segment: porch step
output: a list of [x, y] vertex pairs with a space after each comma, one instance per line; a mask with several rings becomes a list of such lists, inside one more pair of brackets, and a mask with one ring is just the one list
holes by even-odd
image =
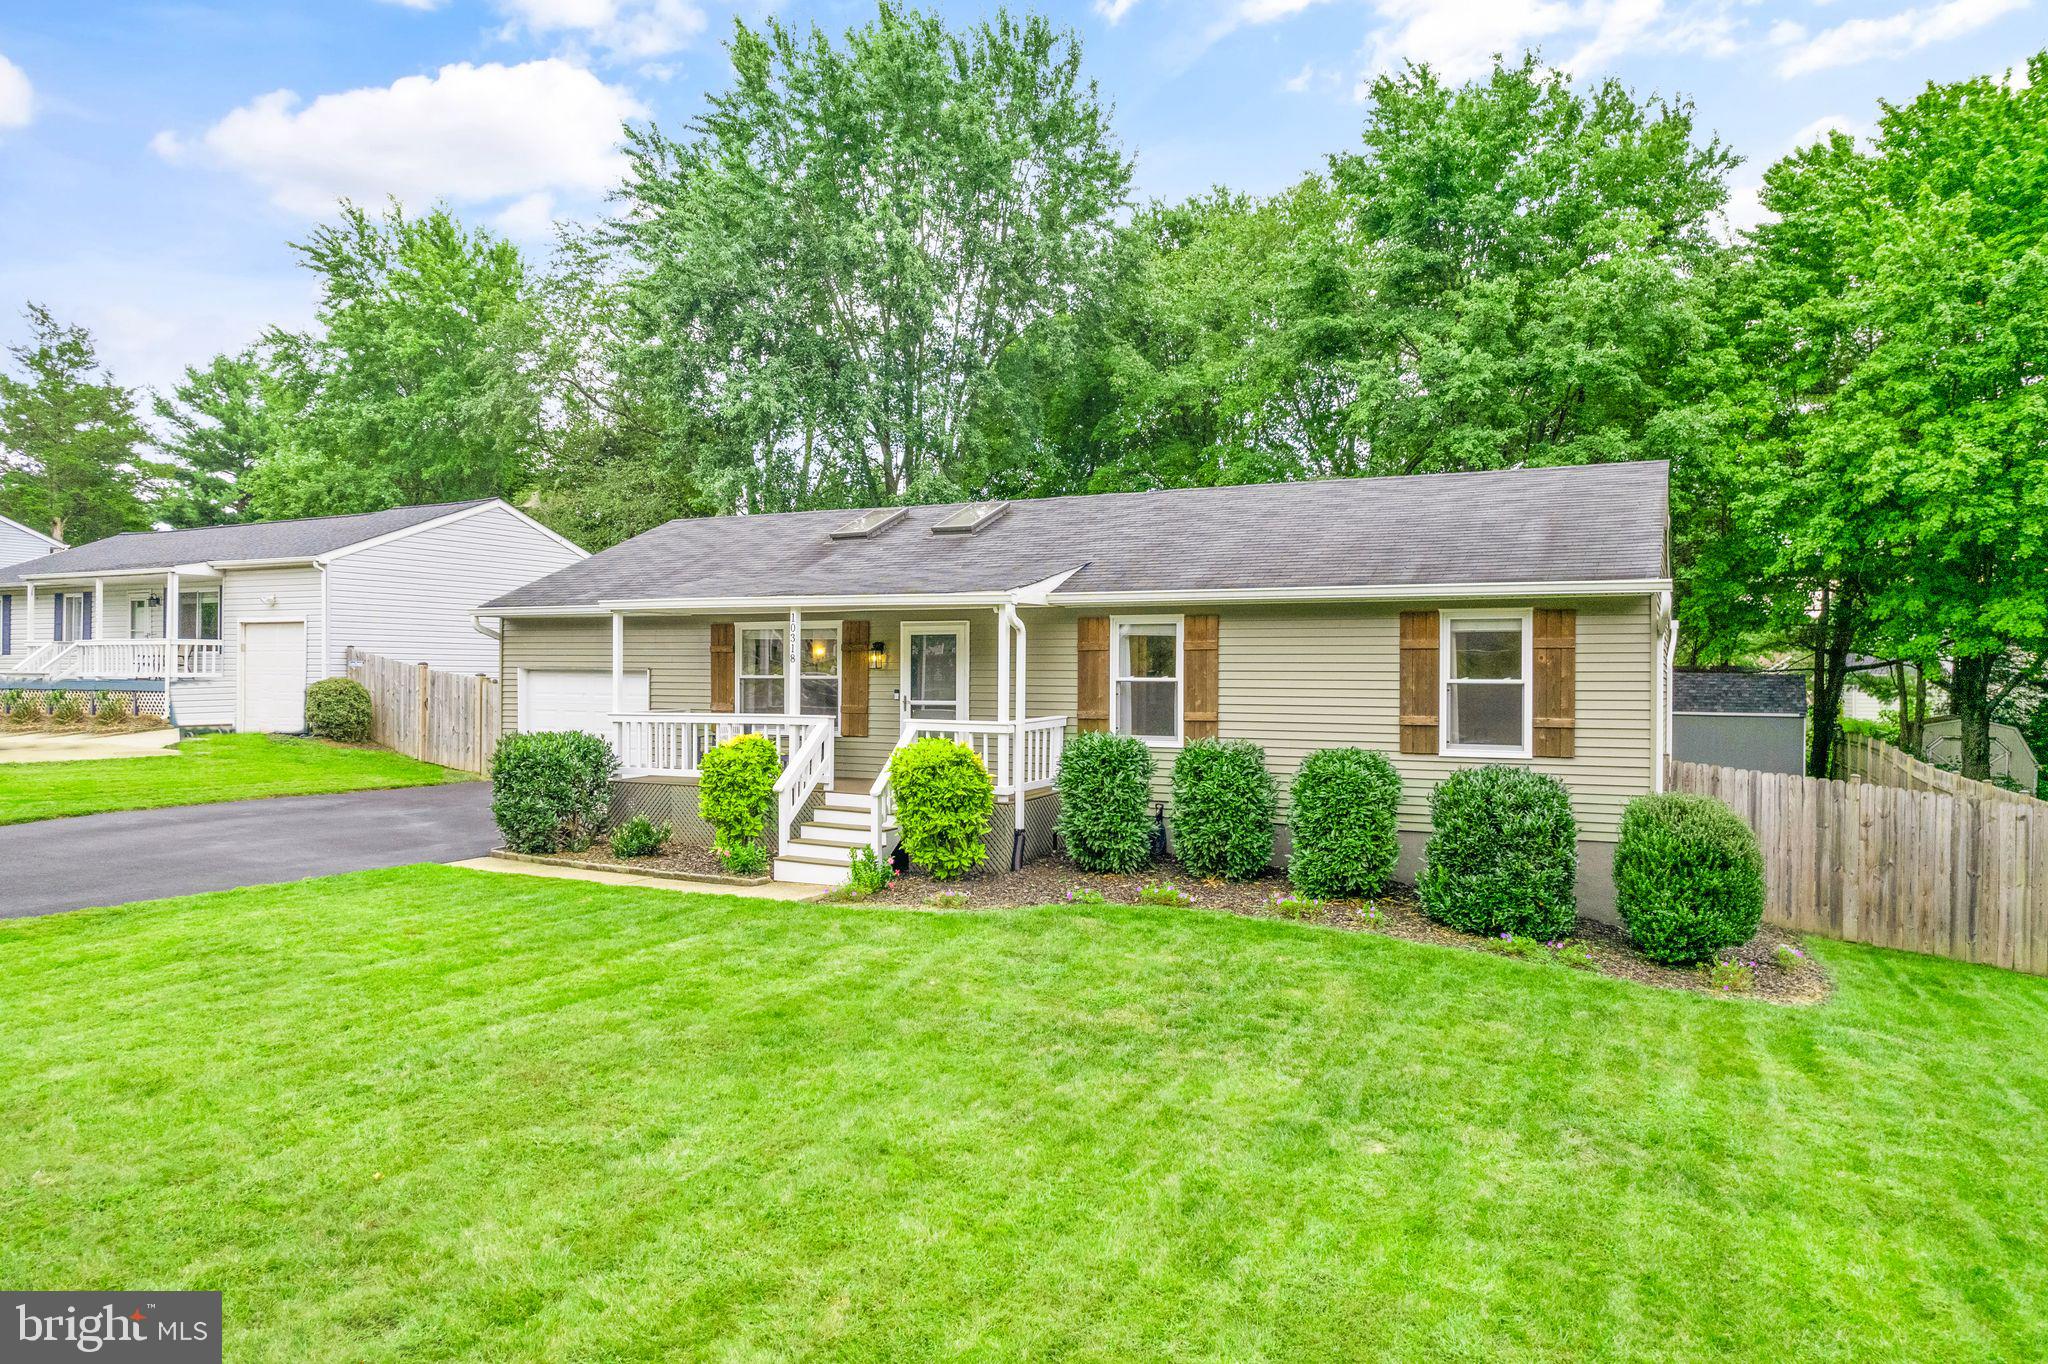
[[823, 793], [822, 808], [827, 811], [851, 811], [870, 812], [874, 806], [874, 798], [869, 792], [832, 789], [828, 789]]
[[851, 827], [834, 826], [815, 822], [802, 825], [798, 839], [792, 841], [852, 849], [870, 844], [871, 832], [867, 826]]
[[833, 865], [842, 869], [842, 880], [844, 871], [851, 865], [853, 849], [862, 843], [834, 843], [814, 839], [807, 827], [798, 837], [791, 840], [781, 851], [781, 857], [793, 860]]
[[775, 882], [836, 888], [847, 883], [847, 874], [844, 868], [792, 858], [778, 857], [772, 863], [772, 877]]
[[825, 828], [859, 830], [865, 831], [871, 828], [872, 810], [857, 810], [826, 807], [819, 810], [813, 819], [806, 823], [805, 828]]

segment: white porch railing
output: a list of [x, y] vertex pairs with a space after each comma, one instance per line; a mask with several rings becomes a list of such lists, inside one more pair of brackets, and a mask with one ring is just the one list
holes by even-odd
[[776, 783], [778, 847], [786, 849], [794, 837], [803, 811], [811, 796], [821, 784], [829, 786], [834, 776], [834, 725], [828, 720], [811, 726], [784, 761], [784, 768]]
[[719, 744], [743, 734], [761, 734], [773, 741], [786, 770], [791, 766], [792, 756], [812, 730], [833, 728], [829, 717], [772, 714], [654, 712], [613, 714], [614, 748], [620, 763], [620, 776], [698, 776], [703, 755]]
[[[7, 669], [9, 674], [52, 680], [83, 678], [156, 679], [165, 676], [167, 642], [160, 639], [114, 639], [51, 642], [44, 644]], [[213, 678], [222, 673], [222, 644], [217, 641], [178, 641], [174, 679]]]
[[[1066, 716], [1044, 716], [1015, 722], [903, 719], [896, 747], [900, 748], [923, 736], [949, 738], [970, 747], [989, 770], [997, 796], [1008, 795], [1020, 800], [1034, 791], [1049, 789], [1055, 783], [1067, 724]], [[870, 829], [871, 843], [879, 856], [883, 848], [886, 830], [894, 824], [895, 799], [886, 762], [869, 790], [873, 805]]]

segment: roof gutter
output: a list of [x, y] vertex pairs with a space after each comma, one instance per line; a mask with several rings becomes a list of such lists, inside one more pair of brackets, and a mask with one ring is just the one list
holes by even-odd
[[1263, 603], [1453, 599], [1480, 597], [1567, 598], [1651, 595], [1671, 590], [1669, 578], [1532, 582], [1495, 582], [1220, 589], [1180, 589], [1127, 592], [1050, 592], [1049, 605], [1167, 605], [1179, 603]]

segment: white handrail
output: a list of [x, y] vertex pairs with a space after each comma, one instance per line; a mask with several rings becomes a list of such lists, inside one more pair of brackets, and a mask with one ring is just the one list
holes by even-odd
[[717, 745], [744, 734], [760, 734], [774, 742], [785, 768], [808, 733], [819, 727], [831, 729], [830, 717], [718, 712], [637, 712], [612, 714], [613, 746], [620, 760], [621, 776], [697, 776], [703, 755]]
[[[6, 671], [49, 679], [86, 678], [158, 679], [164, 676], [166, 641], [159, 639], [110, 639], [47, 642]], [[177, 642], [175, 678], [218, 677], [224, 668], [221, 642], [192, 640]]]
[[774, 786], [777, 801], [778, 845], [786, 848], [795, 835], [796, 825], [810, 797], [821, 783], [829, 784], [833, 774], [833, 726], [828, 722], [813, 725], [787, 760]]
[[[1050, 789], [1056, 781], [1068, 717], [1056, 714], [1014, 722], [969, 721], [904, 718], [896, 745], [898, 749], [922, 737], [945, 737], [967, 745], [989, 769], [996, 793], [1020, 798], [1034, 791]], [[883, 852], [885, 831], [893, 821], [894, 797], [887, 762], [870, 787], [871, 804], [870, 841], [878, 857]]]

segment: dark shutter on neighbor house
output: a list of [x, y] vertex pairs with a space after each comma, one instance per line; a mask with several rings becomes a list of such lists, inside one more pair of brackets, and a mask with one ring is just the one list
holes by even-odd
[[1110, 683], [1110, 624], [1108, 616], [1082, 616], [1077, 623], [1077, 722], [1080, 732], [1104, 731], [1109, 728]]
[[91, 640], [93, 635], [94, 599], [91, 590], [81, 594], [82, 606], [80, 639]]
[[1219, 737], [1219, 618], [1215, 615], [1189, 615], [1184, 618], [1183, 637], [1183, 730], [1186, 741]]
[[734, 712], [736, 685], [735, 626], [730, 622], [716, 622], [710, 626], [710, 707], [713, 712]]
[[842, 737], [863, 738], [869, 735], [869, 703], [870, 691], [869, 658], [871, 642], [871, 626], [868, 620], [843, 620], [841, 624], [840, 657], [840, 732]]
[[0, 656], [10, 655], [13, 651], [11, 639], [12, 627], [12, 604], [13, 598], [11, 594], [0, 594]]
[[1576, 670], [1576, 611], [1572, 609], [1537, 609], [1533, 613], [1534, 634], [1533, 645], [1534, 679], [1532, 752], [1538, 758], [1570, 758], [1575, 756]]
[[65, 613], [64, 608], [65, 594], [61, 592], [51, 593], [51, 600], [53, 612], [53, 627], [51, 637], [52, 641], [64, 641]]
[[1439, 749], [1439, 689], [1440, 639], [1439, 613], [1433, 610], [1400, 612], [1399, 661], [1399, 710], [1400, 752], [1415, 754], [1436, 754]]

